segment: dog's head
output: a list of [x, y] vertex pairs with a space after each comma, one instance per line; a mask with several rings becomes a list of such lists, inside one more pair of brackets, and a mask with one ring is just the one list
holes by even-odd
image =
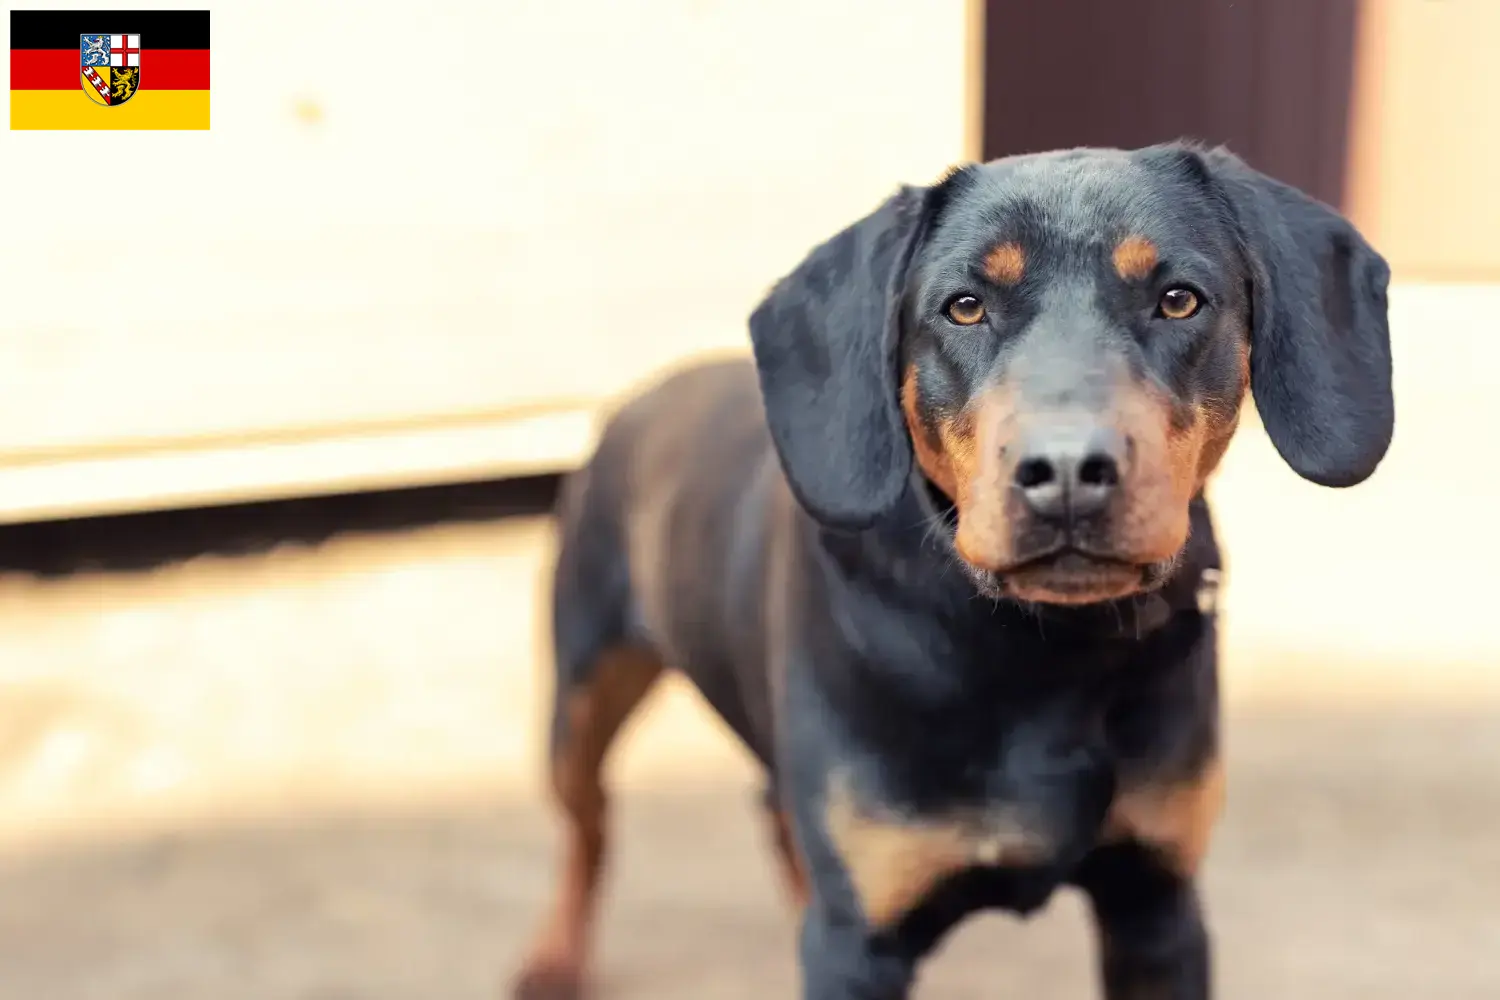
[[1248, 388], [1274, 445], [1297, 474], [1326, 486], [1348, 486], [1368, 478], [1388, 448], [1393, 426], [1385, 263], [1348, 222], [1328, 207], [1250, 168], [1225, 151], [1170, 144], [1135, 151], [1081, 150], [1017, 157], [961, 169], [931, 188], [904, 188], [872, 214], [821, 245], [767, 297], [751, 318], [751, 334], [773, 439], [794, 492], [809, 513], [832, 528], [872, 526], [914, 484], [947, 520], [955, 553], [982, 588], [1034, 602], [1081, 604], [1125, 596], [1165, 580], [1188, 538], [1188, 506], [1224, 454]]

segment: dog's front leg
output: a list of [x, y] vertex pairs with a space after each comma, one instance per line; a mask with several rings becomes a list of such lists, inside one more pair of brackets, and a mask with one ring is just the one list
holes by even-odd
[[1084, 864], [1077, 880], [1090, 899], [1098, 935], [1101, 977], [1106, 1000], [1207, 1000], [1211, 996], [1210, 947], [1194, 882], [1150, 849], [1129, 843], [1100, 847]]
[[802, 757], [788, 788], [798, 853], [805, 859], [810, 897], [804, 908], [799, 948], [804, 1000], [905, 1000], [909, 993], [918, 956], [892, 928], [876, 929], [867, 914], [868, 901], [857, 888], [861, 863], [879, 863], [879, 857], [851, 857], [847, 845], [840, 847], [838, 811], [829, 804], [826, 785], [814, 777], [825, 770], [824, 766], [811, 765], [811, 755]]
[[838, 775], [846, 774], [845, 751], [825, 703], [797, 677], [789, 681], [794, 693], [784, 714], [779, 746], [782, 802], [807, 879], [808, 896], [803, 910], [799, 953], [803, 1000], [906, 1000], [920, 953], [901, 937], [895, 925], [907, 893], [885, 891], [872, 908], [872, 878], [885, 872], [890, 889], [899, 890], [902, 871], [892, 869], [880, 849], [883, 845], [850, 843], [851, 818]]
[[851, 922], [846, 916], [816, 905], [806, 911], [801, 931], [800, 954], [804, 1000], [905, 1000], [909, 993], [914, 972], [913, 960], [896, 949], [893, 942], [869, 934], [857, 920]]

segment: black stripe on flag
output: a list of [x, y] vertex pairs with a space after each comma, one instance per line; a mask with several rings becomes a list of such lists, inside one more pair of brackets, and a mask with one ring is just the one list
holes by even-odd
[[12, 10], [10, 14], [11, 49], [77, 49], [80, 43], [80, 34], [142, 34], [142, 48], [202, 50], [210, 48], [210, 11], [36, 11]]

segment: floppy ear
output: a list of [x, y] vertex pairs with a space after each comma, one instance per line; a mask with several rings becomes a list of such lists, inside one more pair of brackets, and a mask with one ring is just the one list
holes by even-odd
[[784, 471], [799, 502], [822, 524], [847, 529], [865, 528], [900, 499], [911, 468], [911, 452], [897, 402], [896, 366], [903, 296], [908, 268], [929, 214], [929, 188], [904, 187], [871, 214], [816, 248], [792, 273], [780, 281], [749, 318], [750, 333], [770, 430]]
[[1357, 484], [1371, 475], [1386, 452], [1393, 433], [1394, 413], [1387, 311], [1388, 264], [1342, 215], [1303, 193], [1254, 170], [1224, 149], [1204, 154], [1212, 175], [1234, 211], [1252, 273], [1251, 387], [1266, 430], [1281, 456], [1299, 475], [1321, 485], [1339, 487]]

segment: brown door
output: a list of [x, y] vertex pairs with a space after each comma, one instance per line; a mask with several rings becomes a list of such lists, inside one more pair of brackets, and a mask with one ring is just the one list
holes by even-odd
[[982, 146], [984, 157], [1077, 145], [1136, 146], [1185, 136], [1228, 145], [1254, 165], [1349, 212], [1392, 262], [1400, 279], [1500, 279], [1500, 183], [1495, 182], [1500, 145], [1500, 2], [1491, 0], [984, 0]]
[[1077, 145], [1136, 146], [1183, 137], [1227, 144], [1256, 166], [1336, 204], [1342, 201], [1357, 14], [1357, 0], [1050, 0], [988, 0], [985, 20], [984, 153], [986, 157]]

